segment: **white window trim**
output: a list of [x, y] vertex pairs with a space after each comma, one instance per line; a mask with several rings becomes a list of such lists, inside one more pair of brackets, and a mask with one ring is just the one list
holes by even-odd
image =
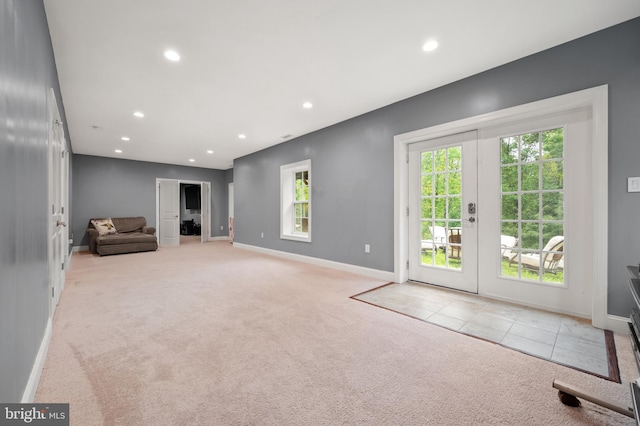
[[283, 165], [280, 168], [281, 198], [281, 215], [280, 238], [290, 240], [305, 242], [311, 242], [312, 220], [312, 201], [311, 190], [309, 190], [308, 209], [308, 232], [304, 233], [299, 232], [295, 232], [294, 223], [294, 212], [295, 176], [297, 172], [304, 171], [308, 171], [309, 187], [311, 189], [311, 159], [307, 159], [299, 162]]

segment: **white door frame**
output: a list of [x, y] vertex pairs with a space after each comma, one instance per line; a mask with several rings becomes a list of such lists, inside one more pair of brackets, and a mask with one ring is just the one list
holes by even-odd
[[201, 243], [207, 242], [211, 240], [211, 233], [212, 229], [211, 224], [211, 186], [210, 182], [204, 182], [204, 181], [200, 183], [201, 189]]
[[591, 269], [593, 280], [593, 296], [592, 323], [595, 327], [611, 329], [616, 329], [621, 325], [607, 314], [608, 227], [601, 224], [608, 224], [608, 85], [597, 87], [463, 119], [394, 136], [394, 273], [396, 282], [404, 282], [409, 278], [407, 269], [409, 224], [406, 210], [409, 204], [408, 181], [408, 144], [457, 133], [507, 123], [511, 121], [579, 108], [590, 108], [592, 112], [592, 164], [593, 182], [600, 183], [592, 186], [593, 214], [592, 238], [593, 246]]
[[[192, 184], [201, 185], [201, 206], [206, 203], [206, 209], [201, 208], [201, 212], [205, 209], [204, 218], [200, 221], [206, 221], [208, 228], [207, 235], [201, 231], [201, 242], [206, 242], [211, 240], [211, 182], [207, 181], [199, 181], [164, 178], [156, 178], [156, 188], [158, 188], [160, 181], [172, 181], [178, 183], [178, 188], [182, 184]], [[156, 223], [158, 234], [159, 236], [160, 228], [160, 208], [159, 191], [156, 191]], [[206, 194], [202, 189], [202, 186], [206, 186], [210, 189]], [[178, 206], [178, 211], [180, 211], [180, 204]], [[180, 198], [179, 196], [177, 202], [179, 203]], [[204, 199], [208, 197], [208, 200]]]
[[228, 225], [229, 237], [231, 241], [233, 241], [234, 233], [234, 225], [233, 221], [234, 215], [234, 183], [232, 182], [228, 184]]

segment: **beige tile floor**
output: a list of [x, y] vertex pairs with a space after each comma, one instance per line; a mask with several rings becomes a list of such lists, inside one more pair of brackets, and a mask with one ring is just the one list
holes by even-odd
[[429, 285], [414, 283], [388, 285], [357, 296], [356, 299], [398, 312], [460, 332], [494, 342], [545, 359], [591, 372], [609, 378], [609, 371], [604, 331], [591, 326], [589, 321], [582, 319], [493, 300], [474, 295]]

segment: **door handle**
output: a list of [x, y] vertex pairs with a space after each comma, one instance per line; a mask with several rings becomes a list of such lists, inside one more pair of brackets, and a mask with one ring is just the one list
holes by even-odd
[[66, 227], [67, 226], [65, 222], [59, 220], [56, 222], [56, 226], [62, 226]]
[[471, 223], [474, 223], [476, 221], [475, 217], [472, 216], [467, 219], [466, 220]]

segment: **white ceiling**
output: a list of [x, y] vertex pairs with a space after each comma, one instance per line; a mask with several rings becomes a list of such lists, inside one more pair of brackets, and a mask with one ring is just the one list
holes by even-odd
[[[630, 19], [640, 15], [639, 0], [548, 0], [526, 1], [498, 0], [253, 0], [44, 0], [74, 153], [228, 170], [234, 159], [262, 149], [302, 135]], [[183, 58], [175, 64], [162, 57], [166, 48], [176, 49]], [[422, 44], [433, 37], [441, 44], [435, 52], [423, 53]], [[146, 113], [142, 120], [132, 115], [137, 109]], [[304, 101], [313, 102], [313, 109], [301, 108]]]

